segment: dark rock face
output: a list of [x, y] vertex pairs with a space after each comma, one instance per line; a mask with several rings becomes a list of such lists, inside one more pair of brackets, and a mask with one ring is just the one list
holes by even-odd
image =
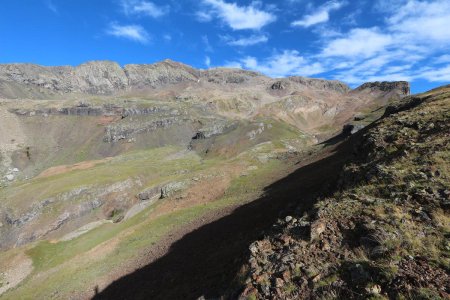
[[282, 81], [278, 81], [274, 83], [273, 83], [271, 87], [272, 90], [284, 90], [286, 87], [286, 83]]
[[355, 89], [355, 91], [362, 91], [366, 90], [375, 91], [380, 91], [387, 92], [394, 91], [398, 93], [403, 96], [411, 95], [410, 94], [410, 85], [408, 82], [404, 81], [400, 81], [390, 82], [384, 81], [382, 82], [370, 82], [362, 84], [362, 85]]

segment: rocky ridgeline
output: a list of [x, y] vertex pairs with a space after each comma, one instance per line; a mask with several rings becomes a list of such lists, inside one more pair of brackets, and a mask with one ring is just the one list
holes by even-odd
[[328, 192], [323, 192], [312, 210], [304, 211], [300, 205], [296, 214], [284, 215], [264, 238], [251, 244], [249, 248], [251, 254], [245, 269], [246, 273], [245, 286], [241, 295], [241, 299], [450, 299], [448, 216], [450, 208], [450, 176], [449, 169], [450, 129], [450, 88], [448, 87], [424, 95], [409, 97], [390, 106], [382, 119], [348, 139], [351, 161], [345, 165], [334, 188]]
[[[13, 90], [19, 85], [28, 88], [34, 88], [38, 91], [45, 91], [58, 94], [77, 93], [82, 93], [98, 95], [109, 95], [121, 91], [151, 87], [153, 88], [167, 84], [174, 84], [184, 82], [197, 82], [202, 78], [211, 74], [212, 79], [217, 77], [215, 72], [210, 72], [197, 70], [186, 65], [168, 60], [154, 64], [132, 65], [127, 65], [122, 68], [116, 62], [102, 61], [89, 62], [76, 67], [67, 66], [61, 67], [46, 67], [29, 64], [18, 64], [0, 65], [0, 83], [7, 86], [1, 89], [5, 93], [4, 97], [8, 98], [8, 90], [8, 84], [13, 84], [9, 88]], [[241, 82], [241, 79], [233, 79], [233, 72], [229, 72], [226, 82]], [[217, 78], [218, 83], [223, 77]], [[245, 70], [238, 72], [244, 74]], [[14, 94], [9, 96], [14, 98]]]
[[[78, 93], [94, 95], [111, 95], [116, 93], [149, 88], [154, 88], [182, 83], [196, 84], [203, 82], [219, 85], [234, 84], [242, 85], [248, 83], [265, 83], [270, 90], [282, 90], [292, 85], [301, 88], [319, 90], [327, 90], [339, 93], [348, 93], [351, 89], [344, 83], [333, 80], [314, 79], [302, 77], [291, 77], [280, 80], [273, 80], [259, 73], [237, 69], [219, 68], [207, 70], [198, 70], [186, 65], [169, 60], [152, 64], [133, 64], [122, 67], [115, 62], [105, 61], [93, 61], [77, 66], [47, 67], [30, 64], [6, 64], [0, 65], [0, 96], [7, 98], [40, 98], [46, 96]], [[390, 83], [386, 82], [376, 82], [362, 85], [354, 91], [373, 90], [377, 89], [384, 92], [394, 90], [403, 95], [409, 94], [409, 85], [405, 82]]]

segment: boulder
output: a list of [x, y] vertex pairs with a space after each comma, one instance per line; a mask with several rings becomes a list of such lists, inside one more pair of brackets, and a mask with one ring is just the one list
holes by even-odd
[[311, 224], [311, 231], [310, 235], [311, 241], [318, 240], [320, 239], [321, 235], [326, 229], [326, 223], [320, 220], [317, 220]]
[[175, 193], [184, 189], [188, 186], [188, 183], [184, 181], [179, 181], [181, 182], [172, 182], [162, 187], [160, 193], [160, 198], [163, 199], [169, 197]]
[[145, 201], [153, 199], [160, 196], [161, 194], [161, 187], [159, 186], [155, 186], [155, 187], [147, 189], [141, 192], [137, 195], [137, 198], [141, 201]]
[[352, 135], [364, 128], [365, 126], [361, 124], [345, 124], [343, 127], [342, 133], [345, 135]]

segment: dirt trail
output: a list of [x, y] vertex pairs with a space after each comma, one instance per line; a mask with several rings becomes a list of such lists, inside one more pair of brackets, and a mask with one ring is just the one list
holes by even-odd
[[[336, 179], [343, 165], [351, 154], [351, 143], [343, 143], [328, 147], [327, 150], [314, 157], [298, 163], [295, 172], [265, 188], [265, 196], [239, 207], [230, 207], [210, 213], [171, 234], [140, 257], [137, 263], [123, 271], [130, 274], [121, 277], [104, 289], [102, 285], [97, 288], [102, 292], [95, 295], [93, 299], [196, 299], [204, 295], [206, 299], [220, 297], [230, 288], [236, 275], [248, 255], [248, 246], [276, 221], [281, 211], [289, 212], [285, 209], [291, 204], [302, 204], [305, 209], [311, 208], [318, 191], [322, 191]], [[110, 279], [118, 278], [121, 274], [117, 274]], [[84, 297], [92, 295], [90, 290]]]

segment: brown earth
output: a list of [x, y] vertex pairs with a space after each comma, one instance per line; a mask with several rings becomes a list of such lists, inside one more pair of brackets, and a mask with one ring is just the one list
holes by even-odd
[[43, 178], [52, 176], [67, 173], [76, 170], [84, 170], [92, 168], [99, 164], [109, 161], [113, 158], [111, 157], [107, 157], [109, 158], [101, 159], [102, 160], [85, 161], [71, 165], [64, 165], [52, 167], [45, 170], [38, 175], [37, 178]]

